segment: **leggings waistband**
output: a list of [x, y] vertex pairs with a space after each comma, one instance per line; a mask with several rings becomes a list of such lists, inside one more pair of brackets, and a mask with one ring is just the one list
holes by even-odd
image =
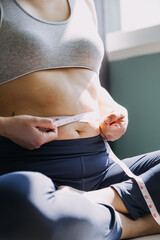
[[86, 138], [61, 140], [55, 140], [47, 143], [43, 145], [38, 149], [35, 149], [31, 151], [21, 147], [13, 142], [7, 138], [3, 137], [0, 136], [0, 157], [4, 156], [5, 158], [9, 155], [26, 154], [26, 156], [37, 154], [41, 156], [45, 154], [51, 154], [52, 156], [56, 155], [73, 154], [82, 154], [99, 152], [107, 150], [105, 144], [101, 135], [98, 135], [98, 136]]

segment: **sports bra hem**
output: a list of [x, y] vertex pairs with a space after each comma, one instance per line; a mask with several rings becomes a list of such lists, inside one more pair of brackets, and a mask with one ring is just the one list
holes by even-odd
[[69, 68], [76, 68], [87, 69], [94, 72], [94, 73], [98, 74], [98, 72], [91, 68], [85, 66], [81, 66], [77, 65], [78, 66], [73, 65], [75, 66], [69, 65], [71, 66], [66, 66], [50, 67], [36, 69], [32, 71], [28, 71], [25, 73], [12, 78], [8, 80], [3, 80], [5, 81], [0, 82], [0, 85], [2, 85], [6, 83], [10, 82], [26, 75], [39, 71], [48, 70], [53, 70], [60, 69], [64, 68], [62, 69]]

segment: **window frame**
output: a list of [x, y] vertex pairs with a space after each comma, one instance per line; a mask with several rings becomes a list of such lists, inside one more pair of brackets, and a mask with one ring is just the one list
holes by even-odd
[[[109, 28], [106, 24], [105, 35], [105, 42], [106, 50], [109, 62], [110, 61], [114, 61], [121, 60], [129, 58], [134, 57], [151, 54], [160, 53], [160, 24], [145, 28], [132, 31], [124, 32], [120, 31], [120, 27], [119, 25], [114, 23], [114, 29], [118, 30], [114, 32], [108, 33]], [[108, 4], [117, 4], [116, 8], [117, 6], [116, 12], [119, 7], [118, 2], [120, 1], [114, 0], [104, 0], [104, 13], [103, 13], [105, 17], [104, 19], [105, 23], [107, 23], [107, 16], [109, 12]], [[112, 13], [112, 10], [109, 16], [109, 20]], [[117, 21], [121, 19], [118, 19], [120, 16], [117, 16]]]

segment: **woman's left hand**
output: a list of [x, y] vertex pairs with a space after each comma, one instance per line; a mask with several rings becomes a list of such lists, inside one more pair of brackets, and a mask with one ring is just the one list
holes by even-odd
[[114, 141], [120, 138], [126, 131], [128, 123], [128, 114], [126, 109], [122, 107], [119, 107], [121, 108], [117, 110], [113, 110], [110, 115], [108, 115], [100, 125], [100, 131], [103, 138], [109, 141]]

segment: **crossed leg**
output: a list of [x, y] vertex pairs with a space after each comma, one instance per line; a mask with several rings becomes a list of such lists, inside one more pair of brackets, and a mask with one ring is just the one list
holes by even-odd
[[[99, 199], [95, 200], [99, 202], [105, 201], [107, 203], [112, 205], [119, 214], [122, 224], [122, 239], [148, 235], [153, 234], [160, 233], [160, 225], [158, 225], [151, 215], [148, 207], [141, 193], [137, 184], [134, 180], [129, 179], [126, 175], [120, 168], [116, 166], [111, 167], [111, 171], [108, 172], [108, 176], [101, 185], [96, 195]], [[125, 159], [124, 161], [135, 175], [140, 175], [144, 182], [147, 188], [158, 211], [160, 212], [160, 191], [158, 185], [160, 178], [160, 151], [150, 153], [128, 159]], [[95, 196], [93, 197], [94, 191], [86, 194], [87, 198], [95, 198]], [[116, 175], [118, 175], [118, 182], [115, 182]], [[110, 185], [105, 188], [103, 187], [108, 184]], [[106, 184], [107, 180], [109, 182]]]
[[[160, 232], [160, 228], [152, 218], [145, 203], [140, 191], [138, 191], [136, 183], [124, 176], [116, 170], [116, 177], [119, 175], [123, 182], [116, 178], [117, 182], [113, 181], [115, 177], [113, 173], [103, 181], [99, 190], [88, 192], [84, 192], [82, 198], [80, 194], [71, 194], [64, 191], [56, 191], [51, 180], [43, 175], [38, 173], [17, 173], [6, 175], [0, 177], [0, 210], [1, 214], [0, 235], [4, 239], [42, 240], [63, 239], [65, 234], [66, 240], [95, 240], [117, 240], [140, 236], [158, 233]], [[158, 187], [155, 183], [160, 181], [160, 153], [150, 155], [149, 161], [143, 159], [143, 167], [133, 161], [132, 167], [139, 171], [149, 191], [159, 212], [160, 195]], [[103, 203], [106, 207], [96, 203]], [[79, 207], [83, 205], [83, 210]], [[121, 224], [122, 226], [122, 236], [121, 233]], [[107, 184], [110, 186], [102, 186]], [[87, 230], [83, 227], [87, 226]], [[111, 204], [114, 208], [110, 207]]]
[[[143, 197], [136, 182], [128, 178], [128, 176], [124, 173], [120, 167], [115, 164], [112, 165], [110, 170], [107, 173], [100, 187], [100, 189], [92, 191], [84, 192], [80, 191], [86, 198], [92, 202], [97, 203], [112, 205], [119, 215], [121, 221], [122, 227], [122, 234], [121, 239], [126, 239], [141, 236], [160, 233], [160, 227], [155, 221], [151, 215]], [[155, 152], [139, 156], [130, 159], [126, 159], [125, 162], [132, 171], [133, 172], [138, 175], [141, 175], [147, 187], [156, 206], [158, 211], [160, 212], [160, 191], [157, 183], [160, 183], [160, 151]], [[76, 191], [69, 187], [67, 191]]]
[[68, 192], [64, 190], [56, 191], [55, 187], [51, 179], [42, 174], [33, 172], [16, 172], [14, 173], [7, 174], [0, 176], [0, 239], [7, 240], [61, 240], [65, 239], [70, 240], [119, 240], [122, 232], [120, 220], [114, 209], [110, 206], [101, 206], [103, 205], [93, 203], [83, 196], [72, 191]]
[[129, 215], [129, 213], [122, 200], [118, 194], [113, 188], [109, 187], [107, 188], [98, 190], [90, 192], [84, 192], [84, 196], [91, 201], [99, 203], [108, 204], [112, 205], [115, 209], [119, 215], [121, 221], [122, 227], [122, 234], [121, 239], [126, 239], [154, 234], [160, 233], [160, 225], [158, 225], [151, 215], [152, 214], [147, 214], [143, 216], [138, 218], [137, 220], [133, 220]]

